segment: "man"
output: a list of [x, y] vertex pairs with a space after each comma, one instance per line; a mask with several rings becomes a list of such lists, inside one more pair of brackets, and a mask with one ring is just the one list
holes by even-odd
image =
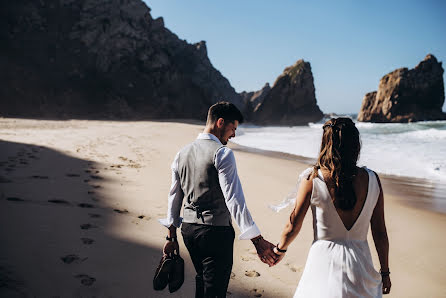
[[[159, 221], [169, 229], [163, 251], [166, 255], [178, 249], [176, 229], [182, 225], [181, 230], [184, 242], [189, 252], [196, 271], [196, 297], [226, 297], [226, 293], [233, 263], [233, 254], [234, 230], [231, 223], [231, 215], [234, 219], [242, 232], [238, 239], [250, 239], [253, 243], [261, 260], [270, 266], [274, 264], [277, 257], [272, 250], [275, 246], [263, 239], [247, 208], [242, 188], [238, 175], [233, 151], [225, 146], [230, 138], [234, 137], [238, 124], [243, 122], [243, 116], [236, 106], [227, 102], [220, 102], [210, 107], [208, 113], [206, 127], [196, 140], [179, 151], [172, 164], [172, 183], [169, 195], [167, 218]], [[178, 217], [184, 197], [183, 218]]]

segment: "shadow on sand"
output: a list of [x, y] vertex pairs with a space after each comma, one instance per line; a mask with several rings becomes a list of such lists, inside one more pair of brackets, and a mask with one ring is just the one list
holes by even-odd
[[[187, 253], [183, 250], [182, 254], [186, 262], [185, 277], [185, 284], [177, 293], [169, 294], [167, 289], [156, 293], [152, 287], [152, 279], [161, 255], [160, 235], [144, 235], [147, 226], [156, 224], [156, 214], [141, 214], [127, 211], [124, 197], [119, 208], [112, 206], [105, 190], [107, 186], [118, 182], [101, 176], [102, 166], [91, 161], [79, 159], [46, 147], [10, 142], [0, 141], [0, 235], [0, 297], [193, 297], [195, 274]], [[231, 297], [241, 297], [241, 294], [232, 293]]]

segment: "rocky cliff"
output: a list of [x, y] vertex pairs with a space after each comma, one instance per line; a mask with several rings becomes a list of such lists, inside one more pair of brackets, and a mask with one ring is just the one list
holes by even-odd
[[378, 91], [367, 93], [364, 98], [358, 117], [358, 121], [373, 122], [406, 122], [430, 120], [439, 120], [446, 119], [446, 114], [441, 111], [445, 100], [442, 63], [437, 61], [435, 57], [429, 54], [414, 69], [400, 68], [384, 76], [380, 81]]
[[263, 88], [257, 91], [247, 92], [244, 91], [240, 94], [245, 105], [245, 113], [247, 118], [251, 120], [252, 114], [252, 112], [258, 109], [259, 105], [263, 103], [264, 99], [271, 89], [269, 83], [266, 83]]
[[[258, 124], [267, 125], [304, 125], [310, 122], [316, 122], [322, 119], [323, 115], [316, 102], [314, 82], [312, 73], [310, 63], [303, 60], [299, 60], [293, 65], [286, 68], [282, 74], [278, 77], [273, 85], [269, 90], [264, 88], [261, 92], [254, 93], [253, 96], [257, 95], [257, 99], [262, 96], [263, 100], [257, 101], [251, 114], [251, 121]], [[250, 102], [256, 102], [251, 97]]]
[[244, 106], [241, 97], [208, 59], [205, 41], [192, 45], [181, 39], [164, 27], [163, 18], [153, 19], [150, 14], [150, 9], [140, 0], [47, 0], [35, 1], [15, 0], [0, 2], [0, 64], [2, 71], [0, 77], [0, 115], [5, 116], [101, 118], [105, 117], [130, 118], [192, 118], [204, 120], [210, 104], [223, 99], [233, 102], [243, 110]]

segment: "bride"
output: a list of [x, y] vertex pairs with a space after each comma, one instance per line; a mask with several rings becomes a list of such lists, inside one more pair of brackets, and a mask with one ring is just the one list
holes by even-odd
[[[323, 126], [323, 134], [320, 152], [316, 165], [304, 171], [301, 175], [294, 209], [291, 213], [289, 221], [283, 231], [279, 242], [274, 251], [278, 256], [276, 264], [283, 258], [288, 247], [298, 234], [307, 210], [311, 207], [313, 218], [314, 240], [309, 253], [306, 265], [294, 297], [379, 297], [390, 292], [391, 283], [388, 262], [389, 245], [384, 218], [384, 199], [380, 181], [378, 175], [366, 167], [360, 168], [356, 166], [361, 146], [358, 131], [350, 118], [338, 118], [327, 121]], [[369, 225], [371, 225], [371, 230], [381, 267], [380, 274], [374, 269], [367, 239]]]

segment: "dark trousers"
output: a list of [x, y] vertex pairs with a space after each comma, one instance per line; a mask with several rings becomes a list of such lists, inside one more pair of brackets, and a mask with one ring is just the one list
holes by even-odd
[[227, 290], [233, 263], [233, 246], [235, 234], [234, 230], [232, 226], [214, 226], [195, 224], [183, 223], [181, 230], [184, 242], [189, 252], [196, 271], [196, 292], [195, 297], [198, 298], [207, 297], [205, 298], [226, 297]]

